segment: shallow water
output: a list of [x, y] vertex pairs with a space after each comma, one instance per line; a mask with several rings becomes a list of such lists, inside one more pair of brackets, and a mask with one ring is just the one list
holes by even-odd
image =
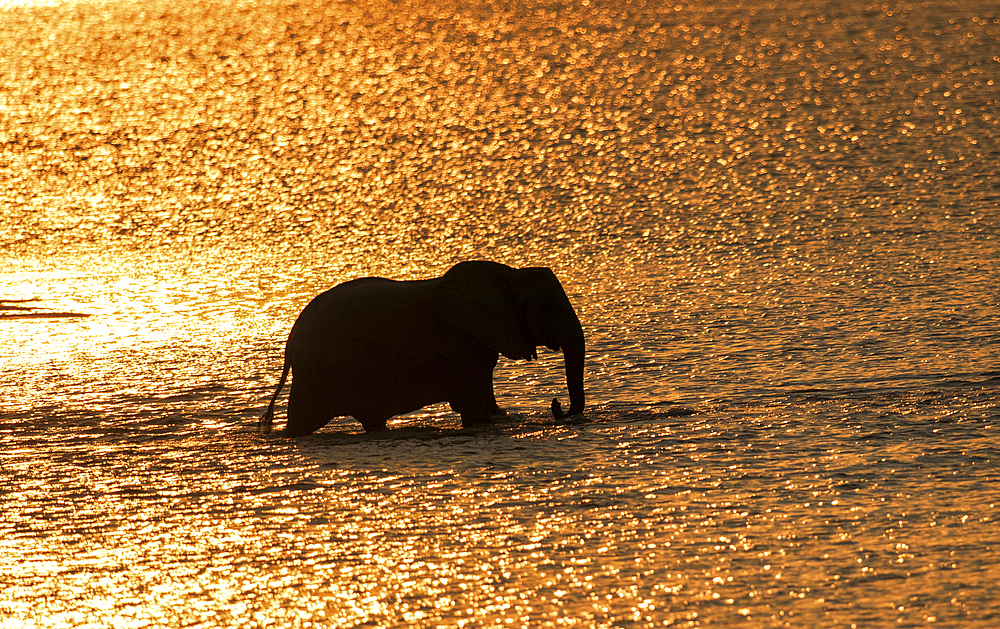
[[[977, 3], [658, 3], [589, 1], [571, 5], [426, 2], [374, 7], [329, 3], [129, 2], [0, 8], [0, 506], [0, 618], [2, 626], [703, 626], [995, 626], [999, 620], [1000, 300], [997, 296], [1000, 22]], [[353, 277], [425, 278], [472, 258], [554, 268], [588, 332], [587, 411], [559, 422], [545, 410], [553, 395], [565, 399], [561, 356], [544, 351], [536, 364], [500, 360], [494, 384], [507, 418], [471, 431], [444, 404], [392, 420], [385, 434], [366, 436], [350, 417], [298, 441], [254, 430], [279, 373], [284, 340], [297, 313], [316, 293]]]

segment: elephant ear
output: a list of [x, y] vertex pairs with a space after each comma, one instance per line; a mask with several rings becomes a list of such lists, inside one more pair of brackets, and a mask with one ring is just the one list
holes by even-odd
[[479, 261], [461, 262], [450, 269], [441, 279], [435, 293], [436, 300], [446, 322], [457, 329], [476, 338], [479, 342], [509, 358], [530, 360], [537, 356], [533, 346], [529, 345], [520, 327], [520, 315], [512, 282], [517, 270], [495, 262]]

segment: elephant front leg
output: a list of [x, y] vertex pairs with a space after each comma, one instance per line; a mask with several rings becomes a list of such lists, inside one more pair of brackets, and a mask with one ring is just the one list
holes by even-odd
[[498, 407], [492, 390], [492, 378], [484, 380], [480, 379], [473, 382], [466, 382], [464, 387], [453, 398], [450, 402], [452, 409], [460, 414], [463, 428], [468, 428], [489, 423], [491, 415], [498, 414]]
[[478, 408], [472, 408], [465, 411], [460, 411], [463, 428], [469, 428], [474, 426], [488, 424], [490, 420], [490, 413], [487, 406], [483, 406]]
[[385, 431], [388, 417], [380, 416], [363, 415], [356, 417], [363, 427], [366, 433]]

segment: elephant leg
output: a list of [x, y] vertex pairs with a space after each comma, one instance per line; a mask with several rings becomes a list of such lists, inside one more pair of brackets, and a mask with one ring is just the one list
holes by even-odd
[[365, 416], [355, 416], [362, 425], [366, 433], [376, 432], [385, 430], [388, 417], [363, 415]]
[[297, 437], [309, 434], [324, 426], [336, 415], [330, 393], [326, 388], [303, 377], [296, 377], [293, 372], [293, 379], [288, 401], [286, 434], [291, 437]]
[[491, 377], [467, 384], [450, 404], [453, 410], [460, 414], [463, 428], [489, 423], [490, 416], [498, 409], [493, 393]]
[[488, 424], [490, 419], [489, 405], [466, 405], [463, 410], [459, 411], [461, 416], [463, 429], [478, 425]]

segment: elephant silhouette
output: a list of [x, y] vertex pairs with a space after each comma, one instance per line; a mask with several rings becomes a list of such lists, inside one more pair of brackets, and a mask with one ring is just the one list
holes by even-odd
[[485, 423], [499, 410], [493, 391], [492, 374], [500, 353], [511, 359], [534, 360], [537, 345], [563, 352], [570, 402], [567, 414], [555, 398], [551, 411], [557, 419], [580, 413], [584, 407], [584, 333], [578, 317], [556, 276], [549, 268], [514, 268], [490, 261], [468, 261], [457, 264], [439, 278], [410, 281], [369, 278], [350, 280], [316, 296], [298, 315], [287, 340], [281, 377], [260, 424], [265, 431], [272, 428], [275, 404], [290, 372], [293, 377], [288, 399], [286, 435], [295, 437], [309, 434], [327, 424], [333, 417], [349, 415], [360, 421], [366, 432], [385, 430], [387, 419], [439, 402], [447, 402], [461, 417], [463, 428]]

